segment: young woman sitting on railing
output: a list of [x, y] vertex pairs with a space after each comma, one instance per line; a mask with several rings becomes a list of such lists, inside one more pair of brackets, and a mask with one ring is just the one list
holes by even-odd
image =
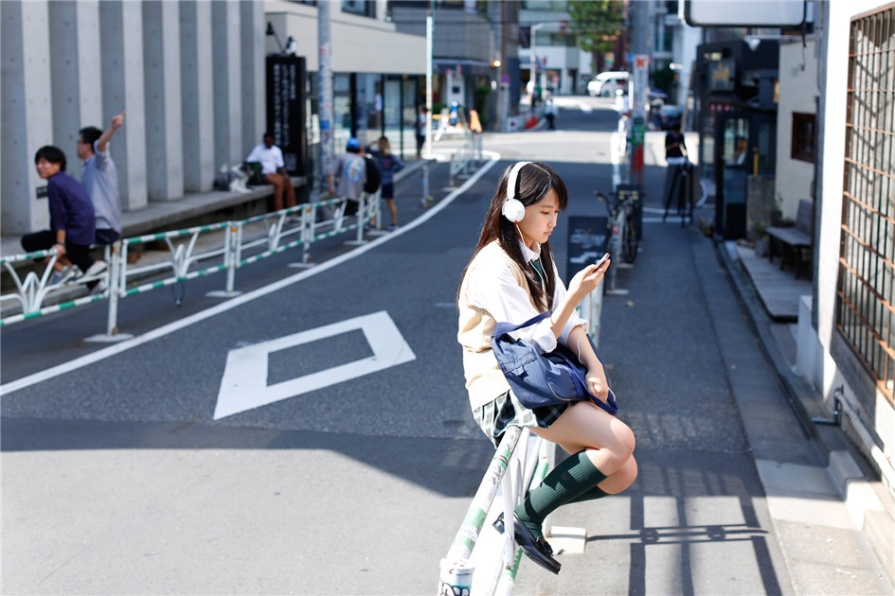
[[548, 241], [557, 224], [558, 213], [567, 206], [568, 196], [564, 181], [544, 163], [519, 162], [505, 171], [490, 205], [476, 250], [463, 275], [458, 294], [459, 322], [458, 340], [463, 347], [464, 375], [475, 420], [496, 446], [509, 426], [530, 427], [533, 433], [559, 445], [571, 455], [547, 475], [541, 485], [530, 491], [515, 511], [513, 523], [515, 539], [529, 558], [555, 574], [561, 567], [543, 536], [542, 525], [548, 514], [564, 504], [599, 498], [626, 490], [637, 477], [637, 465], [633, 455], [635, 437], [628, 425], [586, 399], [530, 410], [513, 394], [492, 350], [491, 335], [497, 323], [519, 324], [544, 311], [551, 311], [550, 317], [512, 334], [535, 344], [545, 353], [554, 350], [558, 341], [576, 353], [587, 369], [587, 391], [601, 401], [608, 399], [609, 386], [605, 370], [586, 335], [586, 323], [575, 311], [582, 299], [596, 289], [609, 266], [609, 262], [585, 267], [574, 276], [567, 290], [557, 272]]

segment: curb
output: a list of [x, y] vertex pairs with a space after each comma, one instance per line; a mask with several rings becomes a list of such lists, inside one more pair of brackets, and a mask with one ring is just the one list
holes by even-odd
[[817, 447], [827, 464], [824, 469], [838, 491], [856, 531], [862, 534], [880, 567], [889, 586], [895, 585], [895, 571], [892, 566], [895, 522], [874, 487], [875, 482], [867, 481], [876, 474], [850, 441], [841, 428], [819, 425], [812, 421], [814, 417], [826, 418], [830, 415], [823, 406], [823, 398], [790, 367], [781, 353], [769, 326], [769, 319], [735, 253], [732, 243], [715, 241], [715, 249], [719, 260], [730, 276], [731, 283], [738, 298], [748, 312], [750, 325], [759, 340], [758, 346], [771, 367], [798, 421], [808, 437]]

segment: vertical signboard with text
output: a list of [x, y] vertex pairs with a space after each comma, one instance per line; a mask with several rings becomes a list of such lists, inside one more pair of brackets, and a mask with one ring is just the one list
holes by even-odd
[[267, 131], [274, 135], [275, 143], [283, 152], [286, 170], [291, 176], [307, 176], [307, 137], [305, 124], [306, 118], [305, 112], [307, 79], [305, 63], [305, 58], [291, 55], [271, 55], [266, 60]]

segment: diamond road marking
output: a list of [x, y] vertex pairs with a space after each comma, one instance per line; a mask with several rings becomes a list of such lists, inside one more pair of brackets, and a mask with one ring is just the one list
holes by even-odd
[[[415, 355], [386, 311], [378, 312], [257, 344], [232, 350], [228, 354], [215, 409], [214, 420], [273, 403], [414, 360]], [[362, 331], [372, 351], [372, 356], [271, 385], [267, 384], [269, 354], [278, 351], [358, 329]]]

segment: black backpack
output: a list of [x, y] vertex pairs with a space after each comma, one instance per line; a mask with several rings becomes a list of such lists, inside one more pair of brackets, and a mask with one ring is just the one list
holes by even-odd
[[369, 156], [364, 156], [366, 173], [366, 181], [364, 185], [364, 192], [371, 194], [379, 190], [381, 183], [381, 175], [375, 159]]

